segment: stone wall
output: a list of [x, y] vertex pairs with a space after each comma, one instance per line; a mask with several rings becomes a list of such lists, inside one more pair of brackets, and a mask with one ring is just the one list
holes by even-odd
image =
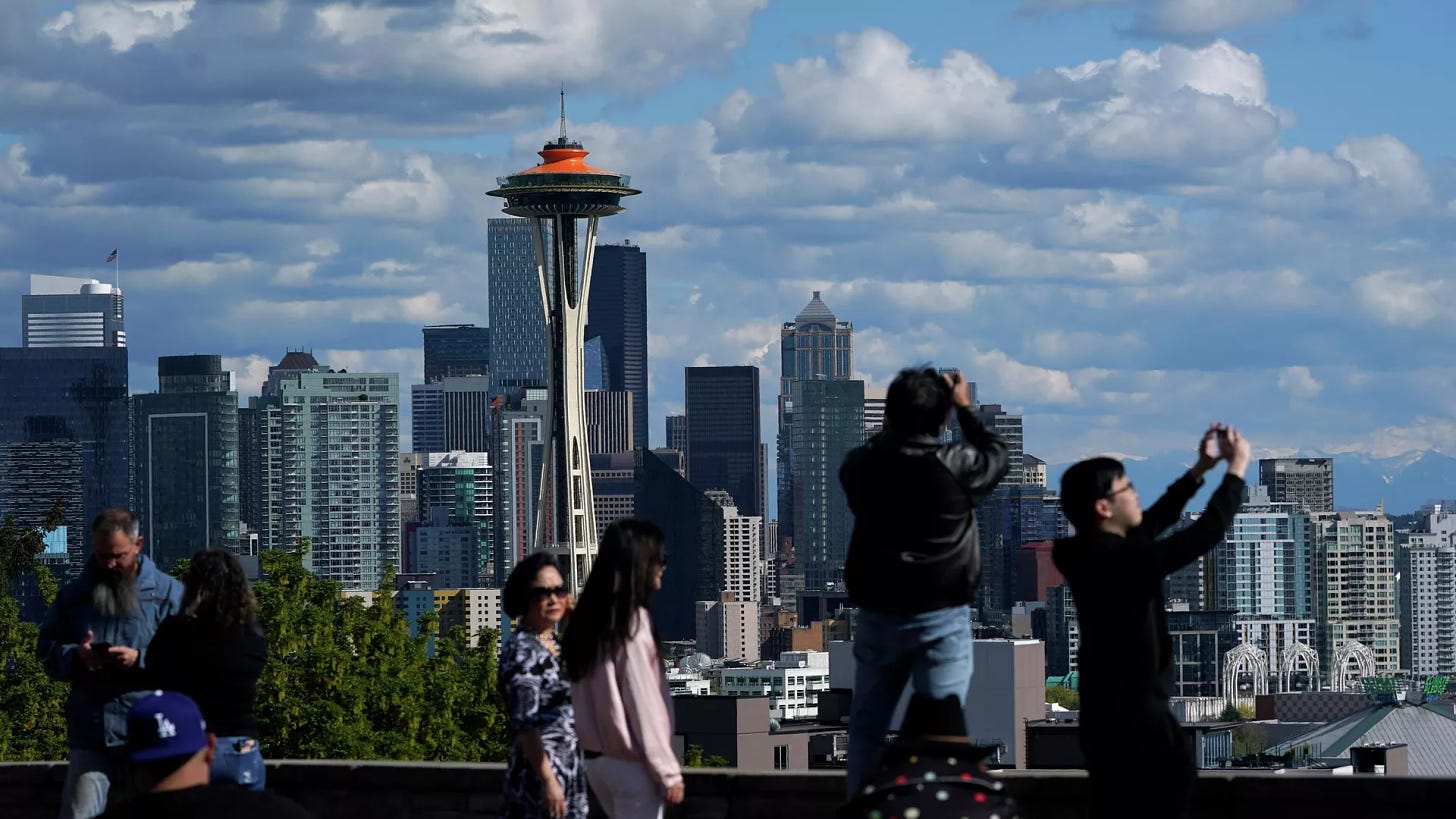
[[[482, 764], [378, 763], [339, 761], [269, 762], [269, 786], [304, 804], [321, 819], [453, 819], [498, 816], [503, 766]], [[1194, 819], [1315, 816], [1325, 819], [1367, 819], [1371, 817], [1448, 818], [1456, 801], [1456, 779], [1368, 776], [1339, 776], [1315, 773], [1203, 773], [1198, 784]], [[807, 819], [830, 816], [842, 793], [843, 777], [839, 772], [782, 773], [697, 769], [687, 772], [688, 802], [668, 815], [669, 819]], [[1084, 816], [1086, 781], [1081, 771], [1008, 771], [1001, 774], [1009, 792], [1019, 800], [1024, 819], [1070, 819]], [[0, 817], [7, 819], [53, 819], [57, 814], [59, 793], [65, 770], [63, 763], [0, 764]], [[1129, 787], [1138, 785], [1137, 765], [1129, 761]]]

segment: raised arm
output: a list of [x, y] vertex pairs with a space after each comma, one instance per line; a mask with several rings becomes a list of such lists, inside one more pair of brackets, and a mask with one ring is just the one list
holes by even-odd
[[1222, 482], [1215, 490], [1203, 515], [1191, 525], [1155, 543], [1157, 567], [1160, 573], [1166, 575], [1186, 565], [1211, 550], [1221, 542], [1241, 504], [1245, 484], [1244, 477], [1251, 458], [1251, 450], [1247, 441], [1233, 427], [1221, 428], [1212, 431], [1221, 456], [1228, 459], [1228, 470]]
[[1214, 423], [1205, 432], [1199, 441], [1197, 458], [1193, 467], [1170, 486], [1159, 500], [1144, 511], [1141, 527], [1150, 537], [1155, 538], [1177, 522], [1188, 502], [1202, 485], [1204, 474], [1220, 460], [1219, 435], [1224, 428], [1222, 424]]
[[984, 425], [971, 410], [970, 385], [958, 371], [944, 376], [951, 389], [956, 416], [965, 441], [947, 453], [948, 465], [969, 492], [976, 498], [988, 495], [1009, 471], [1009, 452], [1005, 440]]

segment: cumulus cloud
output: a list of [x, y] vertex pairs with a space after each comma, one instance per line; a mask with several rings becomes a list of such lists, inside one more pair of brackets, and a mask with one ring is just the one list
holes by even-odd
[[1292, 366], [1282, 369], [1278, 374], [1277, 385], [1280, 390], [1294, 398], [1303, 398], [1307, 399], [1317, 397], [1323, 389], [1322, 383], [1313, 376], [1309, 368], [1305, 366]]
[[1301, 9], [1301, 0], [1019, 0], [1017, 8], [1023, 15], [1060, 11], [1071, 11], [1103, 6], [1132, 6], [1133, 14], [1130, 30], [1140, 35], [1168, 38], [1201, 38], [1224, 31], [1277, 21], [1295, 14]]
[[128, 0], [102, 0], [102, 2], [79, 2], [74, 9], [64, 11], [44, 25], [43, 31], [50, 36], [67, 38], [78, 44], [86, 44], [101, 39], [107, 40], [112, 51], [118, 53], [127, 52], [139, 43], [166, 40], [186, 28], [190, 23], [195, 0], [162, 0], [151, 2], [132, 2]]
[[1442, 280], [1424, 278], [1410, 271], [1398, 270], [1384, 270], [1355, 279], [1354, 290], [1361, 305], [1386, 324], [1401, 327], [1416, 327], [1427, 324], [1438, 317], [1447, 315], [1450, 303], [1449, 286]]
[[450, 204], [451, 192], [448, 183], [435, 169], [430, 156], [412, 155], [405, 160], [405, 177], [374, 180], [360, 184], [345, 194], [342, 204], [344, 211], [357, 214], [391, 218], [436, 219], [443, 215]]

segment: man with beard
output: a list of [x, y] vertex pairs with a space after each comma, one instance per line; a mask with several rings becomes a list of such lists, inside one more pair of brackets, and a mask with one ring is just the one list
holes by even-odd
[[144, 695], [141, 674], [146, 649], [161, 621], [179, 610], [183, 586], [142, 555], [138, 520], [126, 509], [107, 509], [97, 516], [91, 526], [93, 553], [81, 575], [61, 589], [41, 625], [38, 652], [51, 679], [71, 683], [66, 709], [70, 753], [68, 772], [62, 795], [60, 819], [90, 819], [104, 812], [111, 787], [123, 790], [128, 763], [125, 753], [128, 709]]

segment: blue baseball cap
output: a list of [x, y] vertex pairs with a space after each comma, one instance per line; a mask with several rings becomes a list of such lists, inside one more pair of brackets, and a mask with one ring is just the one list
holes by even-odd
[[133, 761], [145, 762], [180, 756], [190, 756], [208, 745], [206, 725], [198, 707], [192, 699], [181, 693], [157, 690], [147, 695], [132, 706], [127, 718], [129, 756]]

